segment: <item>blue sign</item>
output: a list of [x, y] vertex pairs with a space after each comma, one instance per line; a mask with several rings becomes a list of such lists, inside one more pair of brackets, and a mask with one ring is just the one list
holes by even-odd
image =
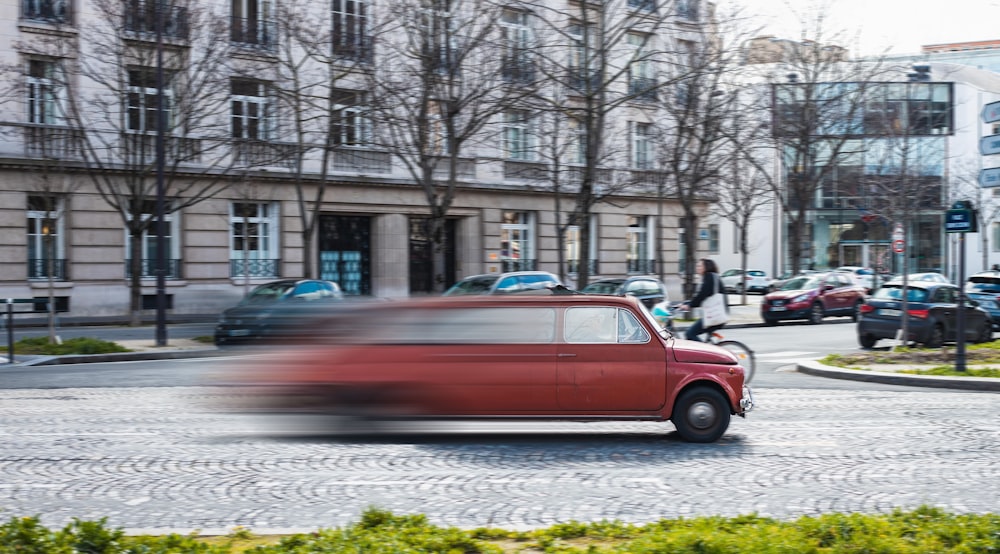
[[991, 135], [980, 138], [980, 150], [982, 155], [1000, 154], [1000, 135]]
[[988, 168], [980, 170], [979, 183], [982, 188], [1000, 187], [1000, 168]]
[[992, 102], [984, 106], [982, 113], [982, 119], [984, 123], [990, 123], [1000, 121], [1000, 102]]
[[946, 213], [945, 229], [946, 233], [961, 233], [976, 232], [976, 224], [975, 211], [971, 209], [949, 209]]

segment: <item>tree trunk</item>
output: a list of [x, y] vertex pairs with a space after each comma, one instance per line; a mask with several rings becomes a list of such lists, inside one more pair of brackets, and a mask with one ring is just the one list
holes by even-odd
[[129, 279], [130, 295], [130, 315], [129, 326], [140, 326], [142, 323], [142, 271], [143, 265], [142, 232], [138, 229], [130, 229], [129, 242], [129, 259], [130, 266], [129, 271], [130, 275]]

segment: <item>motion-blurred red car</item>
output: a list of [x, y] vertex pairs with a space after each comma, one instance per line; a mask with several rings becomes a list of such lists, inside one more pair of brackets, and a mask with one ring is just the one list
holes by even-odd
[[368, 418], [516, 418], [520, 419], [672, 421], [682, 439], [695, 442], [714, 442], [727, 430], [731, 415], [744, 415], [753, 405], [750, 389], [745, 386], [743, 371], [733, 354], [714, 345], [680, 339], [660, 328], [637, 298], [592, 295], [508, 296], [453, 297], [404, 301], [352, 311], [348, 319], [333, 317], [311, 321], [302, 344], [263, 356], [241, 360], [237, 377], [250, 386], [248, 394], [260, 394], [262, 408], [277, 413], [306, 413]]
[[812, 324], [822, 323], [823, 319], [830, 316], [849, 316], [856, 322], [860, 308], [867, 296], [866, 287], [855, 284], [849, 274], [837, 271], [833, 272], [799, 276], [788, 280], [779, 289], [765, 295], [760, 307], [762, 319], [766, 325], [773, 325], [782, 320], [806, 320]]

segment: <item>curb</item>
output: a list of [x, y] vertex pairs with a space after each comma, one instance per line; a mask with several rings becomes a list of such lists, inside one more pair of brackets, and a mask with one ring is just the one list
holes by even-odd
[[109, 362], [158, 360], [167, 359], [184, 359], [221, 356], [229, 354], [218, 349], [197, 349], [195, 350], [179, 350], [156, 352], [151, 351], [84, 355], [44, 356], [25, 360], [15, 363], [19, 366], [45, 366], [67, 364], [96, 363]]
[[847, 369], [829, 366], [816, 362], [798, 362], [797, 371], [810, 375], [830, 378], [886, 384], [909, 386], [1000, 392], [1000, 379], [992, 378], [959, 377], [920, 375], [867, 371]]

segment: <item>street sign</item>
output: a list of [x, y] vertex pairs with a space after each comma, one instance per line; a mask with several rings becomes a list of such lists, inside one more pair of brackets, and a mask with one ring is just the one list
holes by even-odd
[[1000, 168], [989, 168], [980, 170], [979, 183], [982, 188], [1000, 187]]
[[903, 253], [905, 250], [905, 244], [903, 240], [899, 239], [893, 241], [893, 251], [896, 253]]
[[984, 123], [991, 123], [1000, 121], [1000, 102], [992, 102], [984, 106], [982, 113], [982, 119]]
[[976, 214], [969, 201], [960, 200], [953, 203], [950, 209], [946, 211], [945, 233], [961, 233], [976, 232]]
[[991, 135], [980, 138], [980, 151], [982, 155], [1000, 154], [1000, 135]]
[[894, 228], [892, 237], [893, 241], [903, 241], [904, 237], [903, 226], [899, 223], [897, 223]]

